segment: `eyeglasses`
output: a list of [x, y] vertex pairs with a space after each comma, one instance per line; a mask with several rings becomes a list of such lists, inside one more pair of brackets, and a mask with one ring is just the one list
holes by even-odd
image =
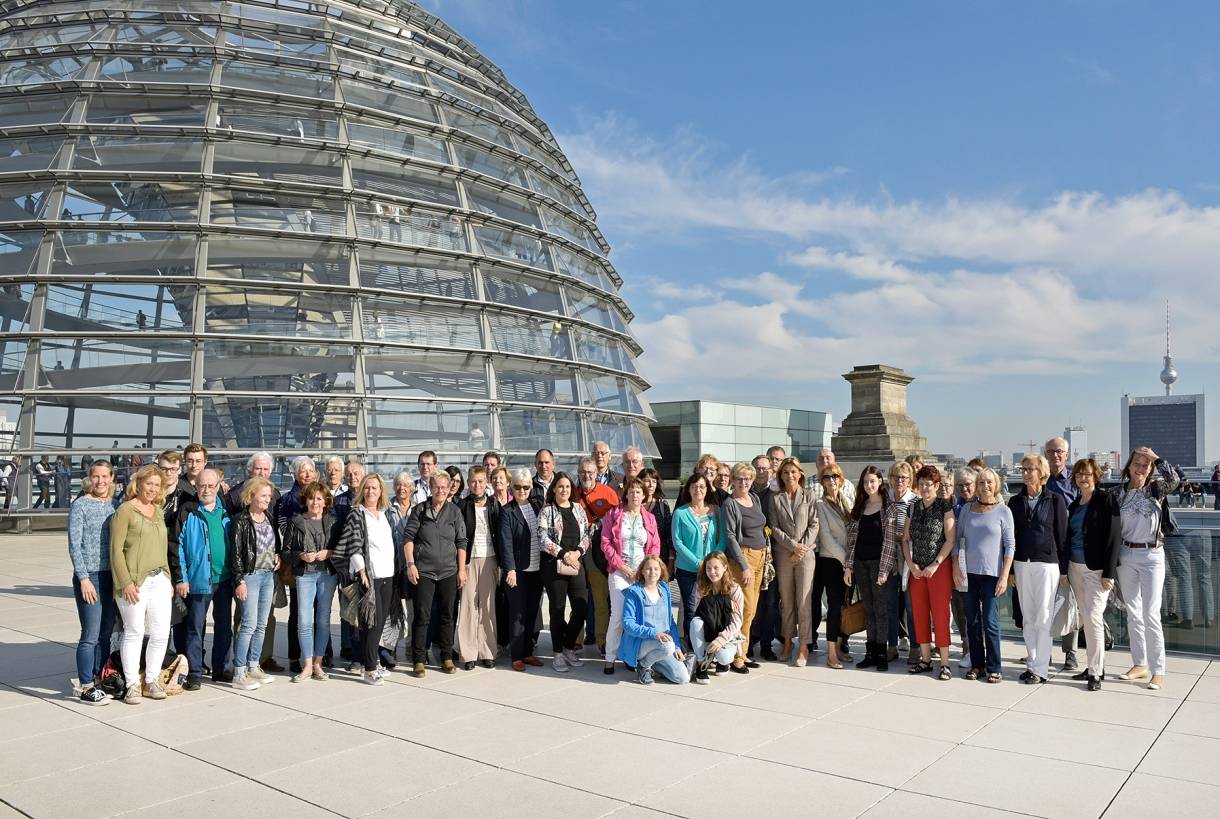
[[1023, 466], [1020, 468], [1022, 472], [1037, 472], [1039, 471], [1038, 467], [1032, 466]]
[[921, 481], [916, 485], [921, 489], [929, 489], [933, 488], [937, 486], [937, 484], [931, 481], [923, 480], [925, 481]]
[[842, 480], [842, 476], [836, 475], [827, 475], [820, 478], [820, 482], [837, 481]]
[[901, 483], [906, 481], [907, 483], [911, 482], [911, 477], [904, 475], [899, 475], [894, 478], [895, 482]]
[[518, 485], [514, 484], [511, 488], [515, 491], [530, 491], [532, 486], [526, 485]]

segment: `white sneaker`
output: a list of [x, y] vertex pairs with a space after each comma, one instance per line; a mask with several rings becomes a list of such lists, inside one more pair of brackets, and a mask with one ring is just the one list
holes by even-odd
[[553, 669], [557, 672], [564, 673], [568, 673], [570, 670], [569, 666], [565, 658], [565, 652], [560, 652], [555, 655], [552, 662]]
[[568, 666], [575, 668], [583, 667], [584, 664], [582, 659], [578, 656], [574, 650], [568, 649], [563, 651], [563, 656]]
[[261, 685], [266, 685], [274, 682], [275, 678], [265, 673], [258, 664], [252, 664], [247, 667], [247, 677]]
[[246, 673], [239, 671], [235, 671], [233, 677], [231, 686], [236, 689], [249, 691], [256, 690], [260, 687], [260, 683], [250, 678]]

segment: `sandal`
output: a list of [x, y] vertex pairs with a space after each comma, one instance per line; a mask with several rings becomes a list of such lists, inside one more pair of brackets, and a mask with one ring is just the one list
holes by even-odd
[[999, 673], [989, 673], [987, 676], [987, 683], [992, 684], [997, 684], [1002, 682], [1002, 675]]
[[973, 681], [978, 680], [981, 674], [981, 669], [971, 668], [963, 675], [964, 679]]
[[918, 674], [930, 672], [932, 669], [932, 664], [921, 660], [908, 668], [908, 674]]
[[952, 673], [948, 665], [941, 665], [938, 674], [938, 679], [943, 681], [952, 680]]

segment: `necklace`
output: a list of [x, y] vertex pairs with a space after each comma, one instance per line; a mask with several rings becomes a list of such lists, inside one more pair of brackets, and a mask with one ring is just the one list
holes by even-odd
[[994, 506], [999, 504], [998, 500], [991, 502], [985, 502], [980, 499], [976, 499], [975, 502], [978, 506], [989, 507]]

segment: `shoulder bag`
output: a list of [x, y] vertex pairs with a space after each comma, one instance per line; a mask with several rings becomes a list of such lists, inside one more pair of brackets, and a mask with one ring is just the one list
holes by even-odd
[[840, 615], [840, 634], [848, 636], [865, 631], [867, 626], [867, 619], [864, 604], [859, 598], [854, 585], [847, 590]]

